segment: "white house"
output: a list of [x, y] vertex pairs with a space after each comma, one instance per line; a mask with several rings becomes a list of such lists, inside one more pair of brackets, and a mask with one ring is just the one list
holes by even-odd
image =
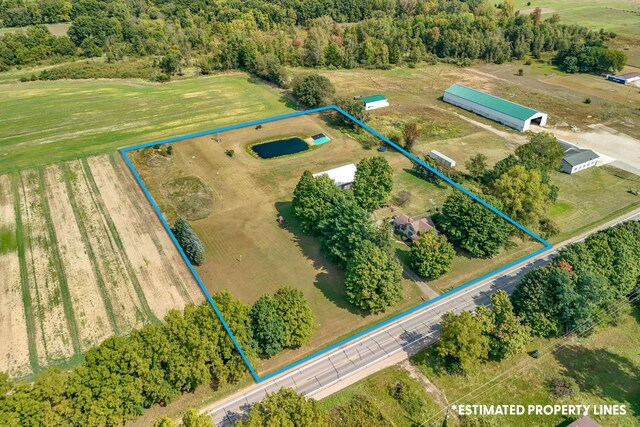
[[436, 150], [431, 150], [429, 153], [429, 157], [430, 157], [438, 163], [439, 163], [443, 164], [452, 168], [455, 168], [456, 164], [455, 160], [452, 159], [443, 154]]
[[572, 174], [597, 165], [599, 159], [599, 155], [591, 150], [587, 149], [583, 150], [572, 148], [565, 152], [565, 156], [561, 163], [561, 170], [566, 173]]
[[390, 106], [388, 100], [382, 95], [375, 95], [361, 98], [361, 100], [364, 104], [366, 111]]
[[445, 90], [443, 97], [444, 101], [473, 112], [482, 116], [498, 122], [522, 132], [529, 130], [530, 124], [536, 124], [540, 126], [545, 126], [548, 118], [547, 114], [530, 108], [477, 90], [463, 85], [455, 84]]
[[357, 168], [355, 164], [350, 164], [342, 166], [336, 168], [321, 172], [313, 174], [313, 177], [317, 177], [323, 175], [327, 175], [336, 185], [342, 189], [347, 189], [352, 188], [356, 173]]

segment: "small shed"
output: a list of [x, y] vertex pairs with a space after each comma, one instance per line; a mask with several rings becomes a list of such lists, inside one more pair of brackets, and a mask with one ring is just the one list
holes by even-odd
[[622, 84], [626, 84], [631, 83], [636, 81], [640, 81], [640, 72], [629, 72], [631, 73], [627, 73], [620, 75], [607, 75], [606, 78], [611, 81]]
[[374, 95], [366, 97], [361, 98], [361, 100], [364, 104], [366, 112], [367, 111], [379, 108], [388, 107], [389, 103], [387, 99], [383, 95], [377, 94], [379, 95]]
[[313, 177], [317, 177], [323, 175], [327, 175], [336, 185], [342, 189], [347, 189], [352, 188], [355, 178], [357, 169], [355, 164], [349, 164], [335, 168], [325, 171], [313, 174]]
[[540, 126], [545, 126], [548, 118], [547, 114], [539, 111], [502, 98], [459, 84], [455, 84], [445, 90], [443, 97], [444, 101], [498, 122], [522, 132], [528, 131], [531, 124], [536, 124]]
[[454, 168], [455, 168], [456, 164], [455, 160], [452, 159], [436, 150], [431, 150], [429, 153], [429, 157], [430, 157], [438, 163], [443, 164], [449, 167]]
[[578, 172], [597, 165], [599, 159], [599, 155], [593, 151], [588, 149], [581, 150], [572, 148], [566, 151], [563, 159], [561, 163], [561, 170], [566, 173], [571, 174]]
[[330, 138], [324, 134], [323, 133], [319, 133], [312, 136], [311, 137], [312, 140], [315, 145], [323, 144], [323, 143], [331, 141], [330, 140]]

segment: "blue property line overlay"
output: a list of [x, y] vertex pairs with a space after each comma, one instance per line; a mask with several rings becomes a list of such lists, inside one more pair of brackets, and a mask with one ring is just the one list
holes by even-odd
[[[519, 223], [427, 164], [370, 127], [335, 105], [322, 107], [268, 118], [196, 133], [119, 149], [122, 156], [153, 208], [206, 297], [216, 313], [255, 380], [259, 383], [280, 374], [375, 330], [477, 283], [552, 248], [551, 244]], [[544, 245], [543, 248], [516, 260], [434, 298], [418, 305], [364, 330], [262, 377], [257, 374], [211, 296], [180, 245], [174, 235], [171, 229], [129, 158], [127, 152], [147, 147], [168, 143], [261, 124], [329, 110], [335, 110], [351, 120], [404, 155], [408, 158], [424, 167], [457, 189], [461, 191]]]

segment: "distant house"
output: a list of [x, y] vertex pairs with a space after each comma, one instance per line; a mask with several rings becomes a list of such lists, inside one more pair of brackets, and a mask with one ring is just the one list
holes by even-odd
[[540, 126], [545, 126], [548, 118], [547, 114], [539, 111], [502, 98], [459, 84], [455, 84], [444, 91], [443, 100], [446, 102], [473, 112], [479, 115], [498, 122], [522, 132], [528, 131], [531, 124], [536, 124]]
[[565, 155], [561, 163], [561, 170], [566, 173], [572, 174], [597, 165], [599, 159], [599, 155], [593, 151], [586, 149], [570, 148], [565, 153]]
[[357, 169], [355, 164], [350, 164], [342, 166], [336, 168], [321, 172], [313, 174], [313, 177], [317, 177], [323, 175], [327, 175], [336, 185], [342, 189], [348, 189], [353, 187], [353, 182], [355, 181], [355, 177]]
[[364, 104], [366, 111], [390, 106], [388, 101], [383, 95], [374, 95], [366, 97], [361, 98], [361, 100]]
[[454, 168], [455, 168], [456, 164], [455, 160], [452, 159], [443, 154], [438, 151], [432, 149], [429, 153], [429, 157], [430, 157], [438, 163], [443, 164], [449, 167]]
[[618, 75], [614, 76], [614, 75], [607, 74], [606, 76], [607, 80], [622, 84], [626, 84], [631, 83], [636, 81], [640, 81], [640, 72], [631, 72], [626, 74]]
[[395, 232], [405, 235], [408, 238], [414, 241], [420, 239], [420, 235], [427, 232], [434, 227], [433, 221], [429, 218], [415, 219], [406, 215], [401, 215], [392, 220], [392, 224]]

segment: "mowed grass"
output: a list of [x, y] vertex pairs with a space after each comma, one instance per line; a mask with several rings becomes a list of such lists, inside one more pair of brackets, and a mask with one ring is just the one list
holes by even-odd
[[556, 172], [552, 173], [552, 182], [559, 187], [559, 194], [557, 202], [549, 208], [550, 218], [554, 220], [561, 229], [561, 233], [551, 239], [554, 244], [585, 231], [634, 209], [640, 207], [640, 197], [632, 194], [629, 190], [640, 190], [640, 177], [630, 173], [611, 166], [603, 166], [588, 169], [573, 175]]
[[[640, 354], [637, 350], [640, 345], [640, 313], [637, 308], [632, 315], [625, 314], [617, 326], [605, 328], [588, 337], [547, 340], [537, 339], [528, 346], [529, 352], [537, 348], [541, 355], [537, 360], [526, 354], [522, 354], [501, 362], [491, 362], [483, 365], [479, 371], [463, 376], [449, 374], [442, 370], [440, 364], [433, 354], [433, 349], [427, 349], [414, 357], [412, 362], [447, 396], [449, 403], [468, 404], [519, 404], [523, 405], [574, 404], [607, 405], [626, 404], [627, 416], [606, 416], [590, 415], [604, 426], [638, 426], [640, 422]], [[556, 416], [525, 415], [494, 417], [499, 426], [512, 426], [558, 425], [574, 419], [570, 417]], [[575, 378], [580, 387], [580, 392], [570, 398], [559, 400], [549, 394], [548, 381], [560, 375], [566, 375]], [[433, 417], [432, 422], [442, 421], [445, 415], [443, 411], [439, 417]]]
[[32, 167], [93, 154], [112, 152], [117, 148], [172, 137], [285, 113], [292, 111], [281, 99], [281, 93], [263, 84], [255, 83], [245, 74], [228, 74], [159, 84], [140, 81], [122, 80], [32, 82], [0, 85], [0, 169], [4, 172]]
[[537, 0], [529, 2], [528, 0], [516, 0], [516, 10], [531, 10], [537, 7], [554, 9], [547, 12], [546, 16], [550, 16], [554, 12], [559, 13], [563, 22], [578, 24], [595, 29], [603, 28], [606, 30], [621, 33], [640, 35], [640, 28], [638, 24], [640, 17], [640, 4], [633, 0]]

